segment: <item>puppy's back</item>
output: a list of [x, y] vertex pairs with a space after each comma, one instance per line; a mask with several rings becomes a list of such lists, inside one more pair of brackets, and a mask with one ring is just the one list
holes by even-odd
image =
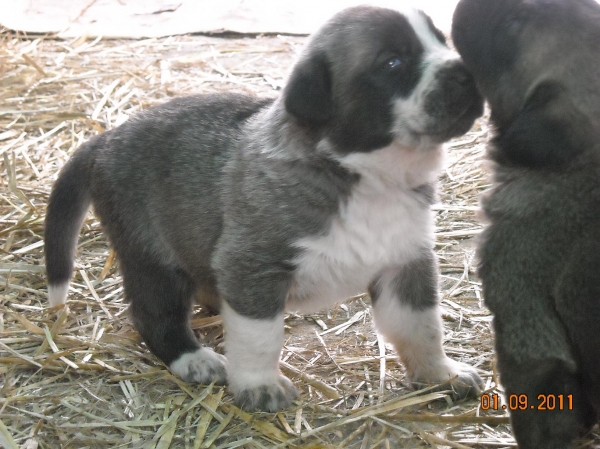
[[235, 150], [241, 128], [247, 119], [273, 101], [239, 94], [221, 94], [182, 97], [144, 111], [117, 128], [98, 136], [82, 146], [63, 169], [51, 194], [46, 221], [46, 258], [51, 304], [56, 306], [66, 299], [66, 288], [72, 272], [78, 234], [86, 212], [91, 202], [111, 242], [122, 259], [132, 253], [151, 258], [157, 262], [181, 266], [193, 272], [204, 268], [185, 265], [202, 261], [203, 266], [208, 267], [210, 254], [221, 230], [221, 213], [219, 188], [222, 169], [231, 152]]

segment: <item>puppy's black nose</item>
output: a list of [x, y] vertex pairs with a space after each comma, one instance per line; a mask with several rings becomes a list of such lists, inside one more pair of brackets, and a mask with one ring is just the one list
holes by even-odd
[[439, 111], [442, 111], [449, 116], [453, 116], [457, 114], [466, 113], [467, 120], [460, 121], [468, 127], [462, 132], [466, 132], [471, 125], [473, 120], [483, 112], [483, 100], [477, 89], [476, 83], [474, 78], [461, 61], [457, 59], [447, 63], [447, 65], [440, 69], [436, 75], [437, 87], [437, 94], [431, 97], [432, 103], [431, 107], [432, 111], [438, 111], [433, 113], [439, 115]]
[[450, 79], [459, 84], [460, 86], [465, 87], [469, 85], [473, 84], [474, 81], [472, 76], [466, 69], [462, 64], [455, 66], [451, 72]]

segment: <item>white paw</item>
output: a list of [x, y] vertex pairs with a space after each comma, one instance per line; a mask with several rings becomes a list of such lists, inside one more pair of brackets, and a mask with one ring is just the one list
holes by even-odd
[[202, 384], [209, 384], [213, 382], [220, 384], [224, 384], [226, 379], [226, 373], [227, 359], [223, 355], [215, 353], [211, 348], [201, 347], [194, 352], [186, 353], [181, 356], [170, 364], [169, 368], [178, 377], [187, 382], [194, 382]]
[[289, 379], [282, 375], [278, 375], [273, 382], [244, 387], [239, 385], [235, 387], [230, 384], [230, 388], [233, 393], [236, 405], [247, 411], [258, 411], [275, 412], [288, 407], [297, 396], [297, 390]]
[[263, 411], [274, 412], [286, 408], [297, 397], [297, 392], [290, 380], [284, 377], [279, 370], [279, 364], [284, 334], [284, 321], [283, 312], [270, 319], [256, 319], [239, 314], [224, 301], [222, 305], [221, 314], [225, 330], [225, 347], [228, 360], [228, 370], [227, 377], [229, 388], [233, 394], [236, 405], [247, 411]]
[[484, 385], [482, 380], [474, 368], [464, 363], [457, 362], [447, 357], [408, 373], [409, 381], [417, 388], [421, 388], [433, 384], [446, 382], [450, 379], [455, 379], [450, 382], [450, 386], [453, 391], [453, 399], [462, 399], [468, 397], [478, 397], [483, 389]]

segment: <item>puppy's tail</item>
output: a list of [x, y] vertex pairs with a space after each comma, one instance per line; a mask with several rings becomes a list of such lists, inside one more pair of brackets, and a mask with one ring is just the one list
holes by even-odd
[[65, 303], [69, 284], [73, 270], [79, 232], [91, 203], [90, 182], [91, 173], [95, 157], [94, 152], [97, 148], [100, 135], [80, 147], [62, 169], [51, 193], [46, 213], [45, 228], [45, 252], [49, 302], [51, 307]]

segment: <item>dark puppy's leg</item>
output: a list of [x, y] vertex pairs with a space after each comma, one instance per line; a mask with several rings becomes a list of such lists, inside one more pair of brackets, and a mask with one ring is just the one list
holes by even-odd
[[[509, 220], [497, 221], [485, 231], [478, 252], [479, 262], [478, 273], [482, 281], [485, 303], [494, 315], [495, 346], [501, 383], [504, 387], [507, 401], [513, 394], [513, 407], [519, 397], [528, 404], [510, 411], [512, 428], [520, 448], [570, 448], [588, 420], [590, 413], [587, 392], [584, 393], [580, 365], [564, 313], [574, 316], [586, 314], [576, 298], [583, 293], [571, 278], [579, 271], [586, 271], [583, 255], [593, 250], [588, 243], [578, 249], [561, 227], [553, 228], [556, 223], [565, 223], [565, 220], [553, 220], [558, 214], [552, 214], [548, 220], [532, 225], [530, 220], [520, 221], [513, 217]], [[554, 259], [560, 270], [567, 270], [565, 279], [561, 281], [561, 272], [550, 263]], [[561, 235], [554, 246], [548, 244], [553, 235]], [[552, 395], [550, 407], [542, 402]], [[575, 288], [568, 293], [560, 284]], [[575, 256], [571, 262], [568, 257], [570, 250]], [[552, 401], [556, 402], [554, 410], [550, 410]], [[592, 279], [597, 278], [595, 265]], [[560, 410], [560, 395], [564, 404]]]
[[162, 265], [146, 260], [121, 259], [120, 263], [124, 281], [125, 294], [130, 303], [130, 313], [135, 326], [150, 350], [166, 364], [174, 374], [186, 381], [207, 384], [213, 382], [224, 383], [226, 375], [225, 369], [226, 361], [224, 356], [215, 353], [209, 348], [200, 347], [189, 325], [189, 317], [194, 289], [194, 285], [188, 275], [178, 268]]
[[[563, 350], [568, 350], [565, 337], [563, 349], [556, 346], [557, 337], [562, 331], [560, 323], [554, 318], [527, 313], [519, 314], [514, 313], [506, 317], [495, 314], [494, 321], [498, 366], [507, 401], [512, 401], [512, 406], [520, 404], [517, 399], [526, 400], [528, 405], [511, 410], [511, 424], [516, 439], [521, 449], [536, 449], [540, 448], [557, 449], [570, 448], [573, 442], [586, 427], [586, 417], [592, 413], [586, 393], [582, 389], [581, 379], [574, 361], [558, 357]], [[557, 357], [553, 357], [547, 352], [556, 350]]]
[[382, 273], [372, 282], [370, 289], [373, 305], [375, 325], [380, 333], [393, 344], [406, 368], [409, 380], [415, 384], [423, 384], [441, 383], [457, 376], [451, 385], [456, 397], [476, 396], [480, 394], [483, 384], [475, 369], [465, 364], [449, 359], [444, 352], [442, 344], [443, 329], [438, 302], [438, 287], [435, 257], [431, 251], [425, 251], [422, 257], [398, 268], [389, 269]]
[[563, 261], [563, 271], [558, 280], [555, 291], [556, 303], [556, 309], [561, 321], [564, 325], [578, 360], [578, 365], [582, 378], [582, 387], [592, 407], [584, 417], [583, 424], [586, 431], [598, 421], [600, 409], [600, 334], [598, 327], [600, 320], [600, 278], [597, 273], [600, 265], [600, 237], [596, 227], [590, 226], [593, 230], [591, 236], [583, 236], [577, 243], [573, 245], [572, 256], [569, 261]]

